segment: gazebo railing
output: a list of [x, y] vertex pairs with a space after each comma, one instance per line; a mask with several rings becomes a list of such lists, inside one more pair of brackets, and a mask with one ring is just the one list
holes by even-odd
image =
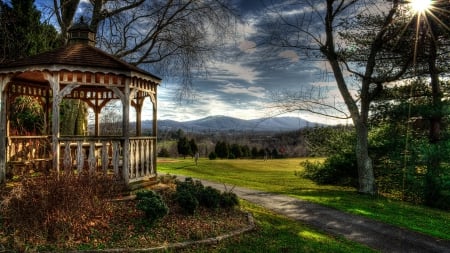
[[[125, 138], [121, 137], [90, 137], [82, 136], [80, 137], [63, 137], [59, 138], [60, 152], [60, 166], [63, 170], [74, 169], [80, 172], [87, 168], [91, 172], [100, 170], [106, 172], [109, 170], [114, 172], [117, 176], [121, 176], [128, 182], [138, 181], [147, 178], [152, 177], [156, 175], [154, 158], [156, 150], [156, 137], [129, 137], [127, 144], [128, 155], [124, 157], [125, 143]], [[124, 158], [128, 159], [124, 165]]]
[[46, 159], [51, 158], [51, 151], [52, 153], [51, 144], [51, 136], [9, 136], [7, 139], [7, 160], [17, 162], [24, 161], [22, 162], [38, 159]]
[[[130, 137], [127, 142], [124, 137], [114, 137], [106, 136], [100, 137], [80, 136], [78, 137], [61, 137], [58, 139], [60, 148], [59, 161], [59, 167], [61, 171], [74, 170], [81, 172], [88, 169], [90, 172], [99, 171], [107, 172], [112, 170], [115, 175], [123, 177], [128, 183], [152, 177], [156, 175], [156, 163], [155, 159], [156, 145], [156, 137]], [[9, 163], [19, 166], [44, 166], [39, 163], [44, 161], [47, 170], [50, 165], [53, 158], [50, 136], [12, 136], [8, 138], [7, 158]], [[124, 151], [128, 149], [128, 154], [124, 156]], [[124, 165], [124, 158], [127, 160]], [[127, 148], [125, 149], [125, 143], [127, 144]]]

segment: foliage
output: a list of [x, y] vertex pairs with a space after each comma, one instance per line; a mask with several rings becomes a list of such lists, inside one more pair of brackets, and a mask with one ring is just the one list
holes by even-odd
[[211, 152], [208, 156], [209, 159], [211, 160], [215, 160], [217, 158], [217, 154], [215, 152]]
[[312, 162], [306, 161], [301, 164], [304, 168], [304, 171], [299, 174], [299, 176], [309, 179], [319, 184], [326, 184], [345, 185], [352, 186], [356, 187], [358, 178], [355, 154], [353, 153], [343, 153], [339, 154], [336, 154], [329, 157], [323, 162]]
[[206, 208], [215, 209], [219, 207], [228, 208], [228, 209], [234, 207], [239, 204], [239, 202], [236, 194], [232, 193], [231, 191], [222, 193], [216, 189], [209, 187], [204, 187], [202, 183], [198, 180], [195, 181], [191, 178], [186, 178], [184, 182], [178, 181], [175, 196], [176, 201], [184, 211], [188, 214], [194, 214], [199, 205], [206, 207]]
[[209, 186], [206, 186], [201, 192], [199, 203], [205, 207], [213, 209], [218, 208], [221, 202], [221, 195], [220, 191], [216, 189]]
[[140, 191], [136, 193], [136, 197], [137, 203], [136, 207], [144, 212], [146, 217], [149, 221], [151, 226], [168, 214], [169, 210], [168, 206], [166, 205], [161, 196], [153, 191], [149, 190], [143, 190], [145, 191]]
[[163, 147], [162, 147], [160, 151], [159, 153], [158, 151], [158, 157], [170, 157], [170, 154], [167, 148]]
[[[417, 203], [424, 203], [430, 206], [449, 209], [449, 176], [450, 172], [448, 152], [450, 152], [448, 131], [445, 127], [448, 121], [448, 114], [444, 109], [449, 107], [447, 100], [442, 101], [443, 105], [438, 108], [431, 102], [430, 94], [432, 89], [425, 80], [416, 80], [405, 86], [386, 89], [373, 108], [372, 122], [374, 126], [371, 131], [370, 138], [376, 169], [377, 182], [380, 192], [391, 197]], [[432, 133], [432, 118], [437, 115], [440, 119], [441, 130], [437, 140]], [[442, 83], [443, 90], [448, 90], [448, 84]], [[413, 94], [414, 99], [405, 100]]]
[[[83, 101], [79, 100], [70, 99], [68, 100], [62, 100], [60, 107], [60, 121], [66, 124], [60, 124], [60, 130], [61, 134], [66, 135], [86, 135], [88, 128], [88, 111], [86, 105]], [[111, 129], [105, 128], [105, 134], [112, 134], [107, 132]], [[114, 128], [115, 132], [122, 130], [119, 128]]]
[[186, 137], [182, 137], [178, 140], [177, 145], [177, 149], [178, 153], [184, 157], [184, 158], [188, 155], [192, 154], [191, 146], [189, 143], [189, 142]]
[[215, 152], [219, 158], [224, 159], [228, 158], [230, 155], [230, 148], [228, 143], [224, 141], [218, 141], [216, 144], [215, 148]]
[[230, 191], [226, 191], [222, 193], [220, 197], [220, 206], [223, 208], [232, 208], [239, 205], [239, 200], [236, 194]]
[[15, 100], [10, 106], [10, 115], [12, 132], [16, 131], [15, 135], [25, 135], [29, 134], [38, 135], [42, 134], [44, 126], [44, 113], [42, 108], [37, 99], [33, 98], [29, 96], [18, 96]]
[[13, 243], [15, 248], [22, 248], [29, 244], [36, 245], [48, 243], [72, 243], [81, 239], [78, 235], [90, 233], [92, 229], [99, 228], [106, 225], [98, 218], [109, 214], [106, 211], [107, 199], [115, 197], [124, 189], [124, 185], [119, 183], [114, 177], [103, 175], [95, 175], [84, 173], [79, 175], [69, 174], [53, 175], [25, 179], [4, 197], [0, 211], [7, 219], [4, 223], [5, 229], [16, 236]]
[[0, 44], [1, 48], [0, 53], [0, 62], [38, 54], [49, 50], [58, 47], [59, 43], [57, 39], [57, 32], [55, 28], [49, 24], [43, 23], [41, 21], [41, 14], [36, 8], [34, 4], [35, 0], [12, 0], [9, 5], [3, 1], [0, 2], [0, 34], [2, 34]]
[[177, 186], [175, 196], [177, 202], [186, 214], [194, 214], [199, 205], [199, 198], [201, 197], [201, 193], [204, 188], [200, 181], [193, 181], [192, 178], [186, 178], [185, 182], [176, 182]]

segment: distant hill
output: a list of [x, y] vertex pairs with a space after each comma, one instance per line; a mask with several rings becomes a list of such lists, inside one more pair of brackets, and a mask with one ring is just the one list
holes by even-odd
[[[261, 132], [279, 132], [297, 130], [303, 128], [316, 126], [322, 124], [313, 123], [298, 117], [283, 117], [263, 118], [250, 120], [246, 120], [224, 116], [210, 116], [208, 117], [191, 121], [182, 122], [170, 120], [158, 120], [158, 129], [163, 130], [169, 130], [167, 129], [175, 130], [180, 129], [191, 132], [209, 132], [232, 131], [237, 131], [242, 132], [246, 131]], [[152, 121], [142, 121], [142, 129], [152, 129]]]

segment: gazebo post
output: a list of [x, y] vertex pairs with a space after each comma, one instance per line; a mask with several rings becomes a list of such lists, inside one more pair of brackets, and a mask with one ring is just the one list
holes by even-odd
[[1, 76], [0, 77], [0, 184], [5, 182], [6, 178], [6, 144], [7, 146], [6, 139], [6, 104], [6, 96], [5, 92], [6, 86], [10, 79], [9, 77]]
[[131, 80], [127, 79], [125, 83], [124, 91], [122, 99], [123, 107], [122, 131], [122, 135], [124, 139], [123, 150], [123, 171], [122, 171], [125, 182], [128, 184], [130, 178], [129, 171], [130, 145], [129, 137], [129, 119], [130, 119], [129, 115], [131, 103], [131, 97], [130, 86]]
[[52, 92], [53, 96], [52, 105], [52, 126], [51, 130], [52, 142], [52, 149], [53, 159], [52, 164], [53, 169], [56, 169], [58, 175], [60, 172], [60, 168], [59, 164], [60, 156], [60, 147], [59, 143], [60, 131], [60, 126], [59, 128], [60, 121], [59, 117], [60, 111], [60, 103], [62, 99], [60, 96], [59, 73], [53, 74], [45, 73], [45, 79], [49, 82]]
[[142, 114], [143, 104], [143, 100], [139, 98], [137, 98], [136, 101], [135, 109], [136, 113], [136, 136], [142, 136]]
[[[153, 111], [152, 116], [153, 114], [152, 129], [152, 134], [155, 139], [154, 140], [154, 148], [153, 157], [152, 162], [153, 160], [152, 168], [154, 169], [154, 173], [157, 174], [157, 154], [156, 150], [157, 144], [157, 99], [156, 95], [155, 96], [151, 96], [152, 103], [153, 107]], [[155, 94], [156, 94], [156, 90], [155, 89]]]

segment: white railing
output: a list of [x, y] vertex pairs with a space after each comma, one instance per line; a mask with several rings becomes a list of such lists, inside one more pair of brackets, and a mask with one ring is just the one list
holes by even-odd
[[[127, 140], [122, 137], [96, 137], [80, 136], [78, 137], [63, 137], [59, 138], [60, 151], [58, 164], [61, 171], [71, 171], [75, 170], [80, 173], [84, 170], [91, 172], [112, 172], [116, 175], [122, 177], [128, 183], [156, 176], [156, 137], [131, 137]], [[34, 164], [41, 161], [46, 161], [49, 167], [53, 158], [51, 144], [51, 137], [47, 136], [15, 136], [8, 138], [7, 155], [8, 163], [21, 165]], [[124, 150], [128, 150], [128, 155], [124, 155]], [[124, 157], [127, 161], [124, 165]], [[125, 149], [125, 142], [128, 146]]]
[[[102, 172], [112, 171], [118, 176], [122, 176], [128, 182], [138, 181], [147, 178], [155, 176], [156, 172], [155, 166], [156, 138], [152, 137], [130, 137], [127, 143], [128, 156], [124, 156], [124, 148], [125, 138], [121, 137], [63, 137], [59, 139], [61, 149], [60, 158], [60, 167], [64, 170], [71, 169], [75, 169], [79, 172], [87, 169], [91, 172], [98, 171], [104, 171]], [[124, 158], [128, 160], [124, 165]]]

